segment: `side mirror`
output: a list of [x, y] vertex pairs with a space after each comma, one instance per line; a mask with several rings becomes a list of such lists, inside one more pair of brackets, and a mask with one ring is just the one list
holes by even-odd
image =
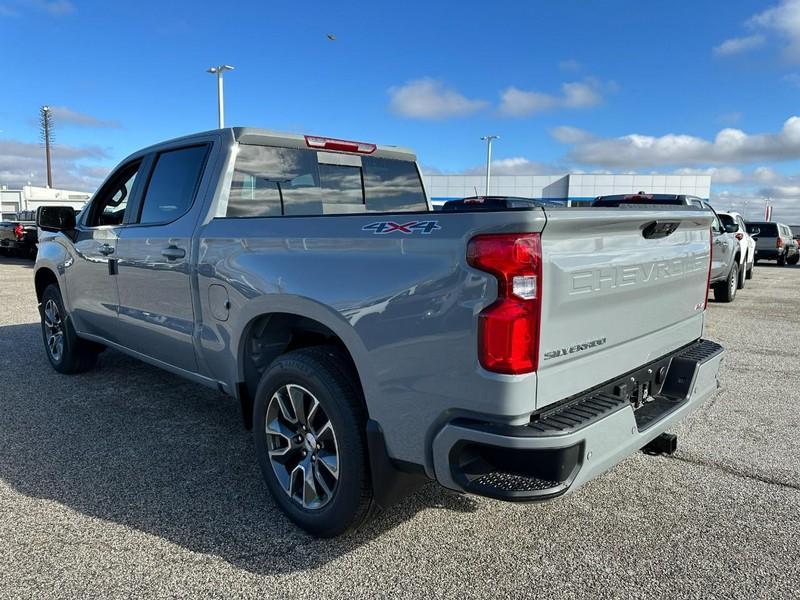
[[37, 210], [36, 223], [39, 228], [49, 231], [60, 231], [64, 232], [74, 230], [76, 226], [75, 212], [72, 207], [64, 206], [42, 206]]
[[738, 225], [734, 223], [733, 224], [729, 224], [724, 226], [725, 232], [728, 233], [736, 233], [738, 230]]

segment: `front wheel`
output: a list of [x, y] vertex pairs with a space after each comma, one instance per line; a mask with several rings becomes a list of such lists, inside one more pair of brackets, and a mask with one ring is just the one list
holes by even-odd
[[790, 265], [797, 265], [800, 260], [800, 254], [795, 254], [788, 259], [787, 258], [787, 263]]
[[96, 363], [97, 357], [102, 347], [98, 345], [79, 338], [75, 332], [65, 310], [59, 287], [54, 284], [50, 284], [43, 293], [40, 309], [42, 334], [47, 356], [53, 368], [60, 373], [69, 374], [79, 373], [91, 369]]
[[374, 508], [365, 435], [366, 415], [354, 376], [334, 348], [314, 347], [290, 352], [277, 358], [263, 375], [256, 394], [253, 414], [255, 451], [268, 488], [275, 501], [291, 520], [314, 536], [332, 537], [356, 528], [366, 521]]
[[738, 286], [738, 275], [739, 271], [737, 263], [734, 263], [725, 281], [714, 285], [714, 295], [716, 301], [726, 303], [731, 302], [734, 300]]

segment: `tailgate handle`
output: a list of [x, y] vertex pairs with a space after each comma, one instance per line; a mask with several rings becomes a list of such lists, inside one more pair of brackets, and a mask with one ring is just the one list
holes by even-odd
[[667, 237], [673, 233], [679, 226], [681, 222], [675, 221], [654, 221], [644, 225], [642, 232], [643, 237], [647, 239], [654, 239]]

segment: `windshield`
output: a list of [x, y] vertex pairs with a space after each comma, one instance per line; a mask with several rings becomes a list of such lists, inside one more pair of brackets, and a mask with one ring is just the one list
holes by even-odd
[[[718, 214], [719, 219], [724, 227], [732, 226], [736, 225], [735, 219], [731, 216], [727, 214], [721, 213], [723, 214]], [[738, 230], [738, 225], [737, 228]]]
[[592, 206], [599, 207], [617, 207], [621, 205], [634, 204], [687, 205], [686, 200], [681, 196], [669, 194], [617, 194], [619, 195], [599, 196], [592, 202]]

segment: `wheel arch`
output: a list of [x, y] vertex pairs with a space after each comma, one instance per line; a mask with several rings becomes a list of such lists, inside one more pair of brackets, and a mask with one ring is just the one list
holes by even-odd
[[45, 289], [51, 284], [55, 284], [60, 287], [60, 283], [56, 274], [50, 267], [40, 267], [35, 273], [34, 280], [37, 302], [40, 303]]
[[286, 306], [273, 306], [268, 310], [250, 311], [239, 330], [240, 335], [230, 348], [236, 352], [236, 368], [235, 387], [246, 427], [252, 427], [252, 404], [261, 375], [278, 356], [295, 349], [314, 346], [327, 345], [334, 348], [352, 373], [368, 416], [369, 409], [367, 400], [372, 384], [368, 353], [360, 338], [343, 316], [319, 304], [311, 311], [301, 301], [291, 309]]

